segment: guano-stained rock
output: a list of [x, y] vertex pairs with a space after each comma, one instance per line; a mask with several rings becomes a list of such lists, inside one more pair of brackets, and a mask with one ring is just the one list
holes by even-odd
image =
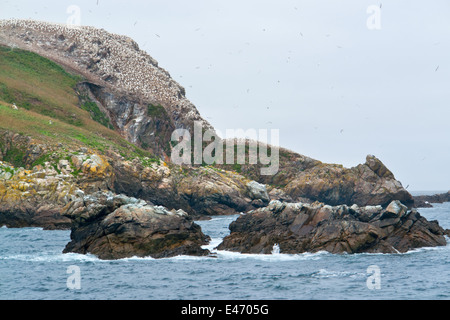
[[252, 211], [240, 216], [237, 220], [230, 225], [231, 234], [224, 239], [217, 249], [247, 253], [270, 254], [274, 245], [279, 244], [280, 252], [294, 254], [299, 253], [325, 251], [332, 253], [403, 253], [415, 248], [441, 246], [446, 246], [445, 232], [436, 221], [428, 221], [415, 210], [407, 211], [407, 207], [398, 202], [392, 202], [386, 210], [381, 207], [331, 206], [320, 203], [307, 204], [297, 203], [283, 203], [279, 201], [271, 201], [269, 206]]
[[163, 207], [149, 204], [142, 200], [110, 193], [97, 192], [74, 201], [67, 205], [64, 215], [71, 218], [73, 222], [71, 234], [71, 240], [64, 249], [64, 253], [72, 252], [84, 254], [91, 253], [102, 259], [108, 260], [135, 257], [150, 257], [157, 258], [170, 257], [178, 255], [193, 255], [200, 256], [209, 254], [208, 250], [202, 249], [201, 246], [207, 244], [208, 239], [202, 232], [200, 227], [182, 210], [174, 210], [170, 211]]

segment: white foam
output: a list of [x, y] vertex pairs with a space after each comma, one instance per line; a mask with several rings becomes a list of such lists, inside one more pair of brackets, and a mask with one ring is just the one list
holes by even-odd
[[39, 255], [31, 254], [21, 254], [8, 256], [0, 257], [0, 260], [15, 260], [29, 262], [72, 262], [102, 261], [95, 256], [90, 254], [83, 255], [85, 254], [68, 253], [66, 254], [43, 254]]
[[296, 261], [313, 260], [317, 260], [321, 259], [325, 255], [329, 255], [329, 252], [322, 251], [315, 253], [288, 254], [256, 254], [242, 253], [223, 250], [218, 250], [216, 253], [218, 258], [235, 260], [236, 259], [254, 259], [258, 260], [274, 262], [281, 261]]
[[428, 247], [424, 247], [410, 250], [404, 253], [399, 253], [403, 255], [422, 253], [423, 252], [434, 251], [449, 250], [450, 248], [450, 243], [447, 239], [447, 245], [445, 246]]
[[325, 269], [321, 269], [318, 271], [313, 273], [311, 276], [315, 278], [324, 279], [328, 278], [345, 277], [363, 277], [367, 275], [364, 273], [359, 273], [343, 271], [334, 271]]
[[280, 248], [278, 244], [274, 244], [272, 250], [272, 255], [275, 255], [280, 254]]
[[217, 246], [221, 243], [223, 239], [221, 238], [212, 238], [210, 242], [206, 245], [204, 245], [200, 248], [205, 249], [206, 249], [212, 252], [214, 252]]

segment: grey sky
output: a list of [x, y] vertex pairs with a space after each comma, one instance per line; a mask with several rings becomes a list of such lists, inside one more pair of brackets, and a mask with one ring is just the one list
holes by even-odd
[[[282, 146], [324, 162], [337, 163], [350, 167], [364, 162], [366, 154], [375, 154], [389, 167], [408, 190], [448, 190], [450, 186], [450, 125], [450, 21], [448, 17], [450, 2], [446, 0], [421, 1], [415, 0], [378, 1], [364, 0], [312, 0], [306, 1], [244, 0], [111, 1], [100, 0], [78, 1], [45, 0], [40, 1], [0, 0], [0, 18], [29, 18], [46, 21], [65, 23], [70, 15], [66, 9], [71, 5], [78, 5], [81, 11], [81, 24], [99, 27], [111, 32], [130, 36], [181, 84], [186, 88], [187, 96], [211, 124], [223, 132], [228, 128], [270, 128], [280, 129], [280, 142]], [[381, 6], [381, 30], [370, 30], [367, 26], [368, 6]]]

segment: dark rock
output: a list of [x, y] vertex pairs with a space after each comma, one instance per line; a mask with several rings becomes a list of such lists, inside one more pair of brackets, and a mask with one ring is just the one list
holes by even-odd
[[333, 253], [360, 253], [364, 252], [379, 253], [393, 253], [404, 252], [416, 248], [446, 245], [444, 231], [436, 221], [428, 221], [415, 210], [408, 211], [406, 206], [396, 201], [389, 204], [388, 209], [384, 209], [380, 206], [372, 207], [359, 207], [355, 205], [351, 207], [345, 205], [337, 206], [331, 206], [320, 203], [309, 204], [295, 203], [284, 203], [277, 201], [271, 201], [269, 206], [249, 212], [241, 216], [230, 225], [231, 234], [224, 239], [217, 249], [235, 251], [246, 253], [259, 253], [270, 254], [275, 244], [279, 244], [280, 252], [293, 254], [297, 253], [325, 251]]
[[182, 210], [174, 211], [168, 211], [165, 207], [149, 205], [144, 201], [122, 195], [116, 195], [109, 193], [99, 192], [71, 202], [65, 209], [65, 216], [70, 217], [73, 221], [71, 236], [71, 240], [64, 249], [64, 253], [72, 252], [84, 254], [91, 253], [102, 259], [110, 260], [136, 256], [160, 258], [181, 255], [206, 255], [210, 252], [200, 247], [206, 244], [208, 239], [202, 232], [200, 227]]

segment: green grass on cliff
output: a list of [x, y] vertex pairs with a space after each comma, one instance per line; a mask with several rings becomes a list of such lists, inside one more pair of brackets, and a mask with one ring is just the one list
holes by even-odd
[[[98, 106], [83, 93], [76, 89], [78, 83], [84, 80], [81, 76], [71, 74], [57, 64], [32, 52], [0, 46], [0, 131], [5, 130], [32, 137], [36, 141], [44, 144], [57, 145], [61, 143], [70, 149], [75, 150], [80, 147], [86, 147], [102, 153], [112, 149], [116, 151], [126, 159], [132, 159], [137, 157], [141, 159], [150, 158], [142, 163], [149, 165], [158, 160], [149, 152], [138, 147], [125, 140], [118, 132], [114, 131], [108, 117], [102, 112]], [[235, 161], [235, 165], [212, 165], [219, 168], [234, 171], [252, 179], [277, 186], [284, 186], [297, 171], [298, 161], [296, 154], [280, 150], [280, 171], [272, 177], [261, 177], [260, 172], [261, 165], [240, 165]], [[18, 166], [22, 166], [24, 154], [20, 147], [9, 146], [7, 152], [2, 146], [2, 140], [0, 134], [0, 150], [4, 160]], [[160, 105], [149, 104], [147, 112], [149, 116], [159, 118], [168, 116], [164, 108]], [[170, 154], [171, 145], [169, 140], [165, 151]], [[16, 103], [18, 110], [13, 110], [12, 104]], [[146, 142], [142, 141], [142, 146], [146, 147]], [[244, 151], [248, 156], [248, 146]], [[283, 168], [291, 168], [293, 172]], [[165, 138], [160, 136], [162, 143]], [[47, 155], [42, 155], [44, 160]], [[156, 132], [158, 138], [160, 133]]]
[[[55, 63], [43, 57], [27, 51], [0, 46], [0, 129], [29, 136], [41, 143], [55, 144], [62, 143], [69, 147], [86, 147], [103, 152], [111, 148], [129, 158], [136, 156], [141, 157], [145, 156], [152, 157], [150, 153], [133, 145], [120, 136], [118, 132], [114, 131], [106, 118], [97, 107], [87, 102], [80, 103], [80, 99], [75, 88], [78, 83], [83, 80], [81, 76], [71, 74]], [[17, 163], [21, 155], [20, 151], [10, 153], [5, 159]], [[18, 110], [12, 109], [12, 104], [17, 104]]]

